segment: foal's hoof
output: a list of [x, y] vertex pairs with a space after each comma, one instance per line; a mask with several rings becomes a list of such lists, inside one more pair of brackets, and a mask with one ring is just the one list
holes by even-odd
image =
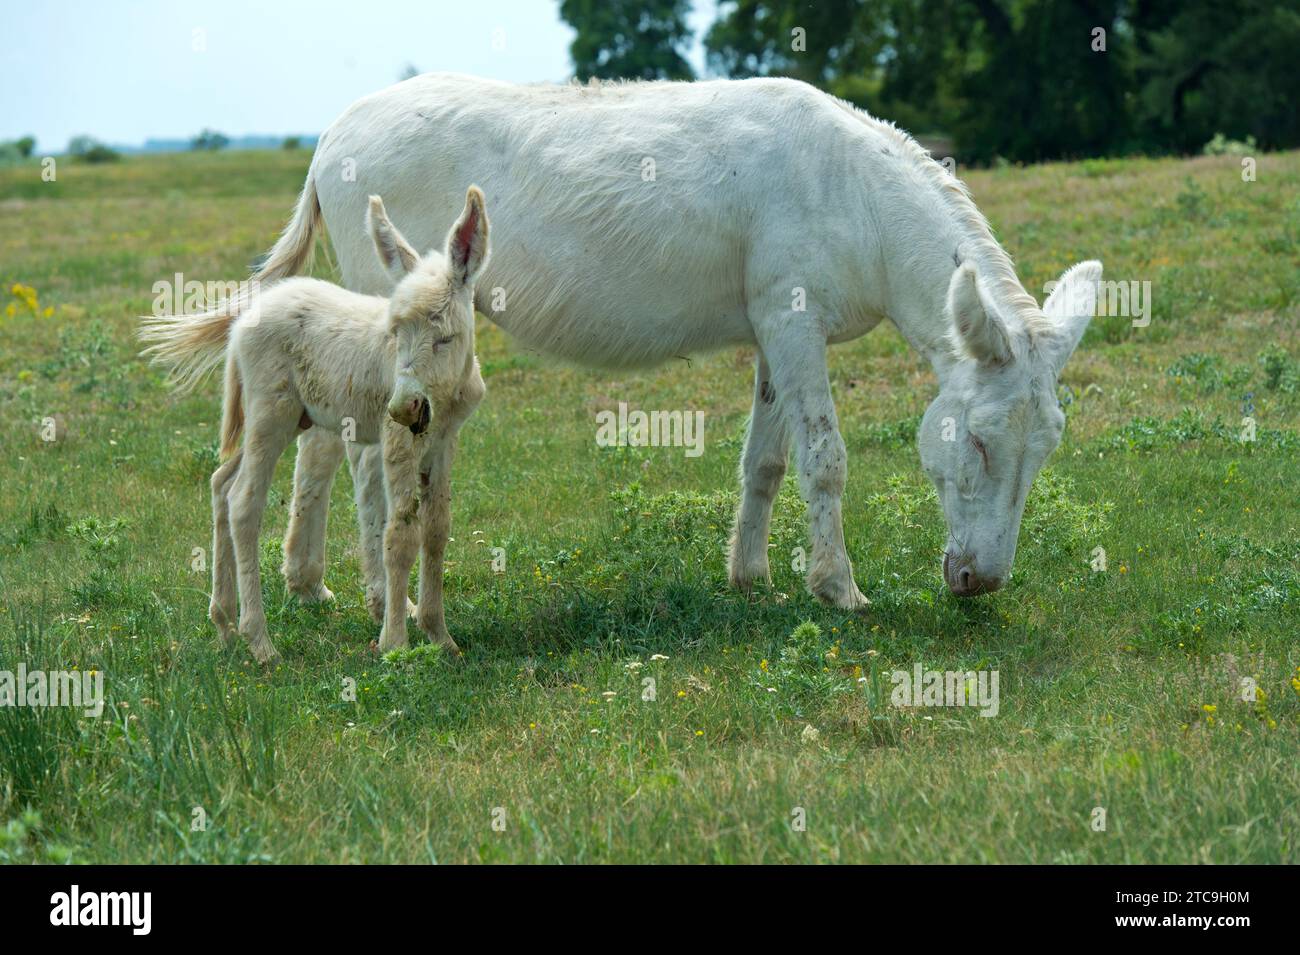
[[251, 650], [256, 661], [264, 667], [271, 667], [277, 664], [281, 661], [281, 657], [277, 650], [268, 641], [262, 644], [255, 644], [251, 646]]
[[308, 604], [330, 603], [335, 600], [335, 595], [326, 587], [322, 583], [313, 588], [302, 591], [293, 592], [294, 594], [301, 603]]

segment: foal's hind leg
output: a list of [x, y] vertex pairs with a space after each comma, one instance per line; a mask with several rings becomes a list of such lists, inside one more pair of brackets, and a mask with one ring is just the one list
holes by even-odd
[[772, 508], [786, 471], [790, 440], [788, 425], [775, 400], [775, 391], [768, 364], [760, 351], [755, 362], [756, 372], [752, 411], [746, 436], [741, 468], [742, 492], [730, 545], [729, 576], [731, 585], [747, 593], [756, 579], [770, 582], [768, 547]]
[[278, 655], [269, 638], [262, 601], [259, 561], [259, 536], [266, 499], [276, 462], [294, 435], [301, 405], [286, 401], [268, 400], [251, 404], [246, 410], [247, 420], [242, 462], [229, 492], [229, 514], [237, 566], [240, 602], [240, 632], [245, 636], [256, 659], [263, 664], [273, 662]]
[[344, 456], [344, 444], [340, 437], [319, 427], [310, 427], [299, 436], [294, 478], [294, 491], [283, 549], [282, 571], [288, 591], [306, 602], [333, 600], [333, 595], [323, 584], [326, 552], [326, 531], [330, 493], [336, 472]]
[[209, 616], [227, 647], [233, 642], [236, 632], [237, 599], [235, 557], [229, 515], [228, 492], [240, 466], [243, 452], [241, 448], [215, 470], [211, 478], [213, 522], [212, 569], [212, 591], [209, 610]]

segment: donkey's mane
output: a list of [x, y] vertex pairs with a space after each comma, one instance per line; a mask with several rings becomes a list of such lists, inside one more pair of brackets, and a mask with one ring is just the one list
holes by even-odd
[[1005, 317], [1019, 320], [1030, 337], [1051, 333], [1053, 325], [1030, 294], [1026, 292], [1015, 271], [1012, 259], [995, 238], [987, 220], [975, 204], [965, 183], [952, 174], [909, 134], [889, 121], [876, 118], [846, 101], [831, 97], [839, 106], [894, 144], [911, 167], [934, 191], [946, 211], [950, 213], [964, 238], [961, 254], [973, 259], [987, 289], [1002, 308]]

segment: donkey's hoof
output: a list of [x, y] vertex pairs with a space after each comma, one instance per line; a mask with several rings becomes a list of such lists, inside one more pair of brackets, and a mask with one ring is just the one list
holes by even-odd
[[847, 611], [862, 611], [870, 606], [870, 601], [861, 592], [851, 577], [846, 584], [824, 581], [809, 585], [810, 590], [817, 599], [826, 604]]
[[408, 597], [406, 605], [406, 617], [409, 619], [416, 619], [417, 615], [417, 605], [412, 601]]
[[440, 633], [436, 631], [432, 633], [425, 631], [430, 643], [437, 646], [440, 646], [447, 655], [452, 658], [458, 659], [463, 657], [463, 653], [453, 638], [444, 630]]
[[218, 604], [212, 603], [209, 608], [209, 618], [216, 629], [223, 645], [227, 648], [231, 647], [235, 642], [238, 634], [236, 627]]
[[746, 569], [732, 569], [729, 574], [729, 583], [732, 588], [748, 597], [753, 596], [756, 585], [763, 585], [770, 588], [771, 584], [770, 569], [765, 565], [761, 567]]
[[251, 645], [251, 651], [258, 663], [265, 667], [273, 666], [280, 662], [281, 658], [279, 653], [269, 641], [259, 643], [255, 643]]
[[375, 647], [378, 653], [383, 654], [395, 649], [405, 648], [409, 646], [409, 642], [404, 625], [401, 633], [389, 639], [387, 627], [385, 626], [380, 635]]
[[313, 587], [291, 592], [302, 604], [311, 604], [330, 603], [335, 600], [335, 595], [322, 583]]

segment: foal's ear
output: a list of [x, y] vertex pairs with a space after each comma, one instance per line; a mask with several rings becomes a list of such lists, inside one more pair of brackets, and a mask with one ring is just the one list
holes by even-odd
[[447, 255], [456, 279], [462, 284], [472, 281], [481, 270], [486, 261], [489, 250], [489, 228], [485, 208], [485, 197], [477, 186], [471, 185], [467, 192], [465, 208], [449, 233], [446, 244]]
[[1078, 264], [1065, 272], [1044, 304], [1043, 311], [1053, 322], [1055, 328], [1040, 347], [1058, 374], [1077, 346], [1096, 310], [1102, 271], [1101, 262], [1087, 261]]
[[373, 194], [369, 199], [369, 207], [367, 215], [367, 226], [375, 246], [380, 261], [395, 281], [399, 281], [416, 266], [419, 256], [389, 219], [381, 198]]
[[950, 335], [960, 350], [982, 364], [1003, 364], [1011, 360], [1013, 354], [1008, 333], [1000, 320], [986, 309], [979, 291], [976, 269], [969, 261], [957, 267], [951, 279], [947, 297], [947, 314], [951, 326]]

